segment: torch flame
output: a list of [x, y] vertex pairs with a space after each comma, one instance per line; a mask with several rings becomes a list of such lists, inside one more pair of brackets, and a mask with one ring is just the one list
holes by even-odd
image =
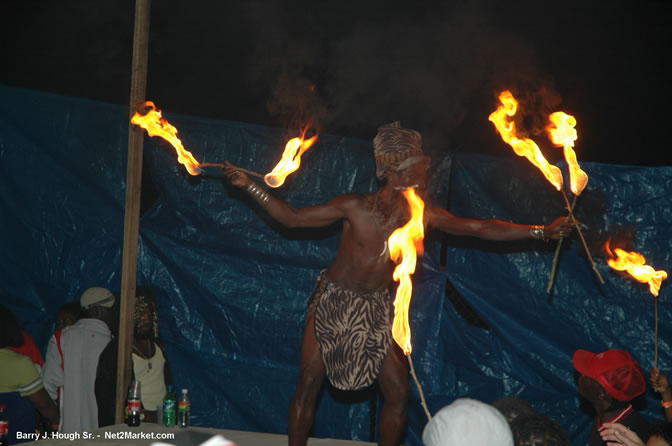
[[150, 136], [159, 136], [166, 140], [175, 148], [178, 158], [178, 162], [184, 165], [189, 173], [194, 176], [201, 174], [199, 163], [190, 152], [185, 149], [181, 141], [177, 136], [177, 129], [162, 117], [161, 111], [157, 109], [152, 101], [148, 101], [142, 104], [141, 109], [148, 109], [147, 114], [141, 114], [137, 111], [131, 119], [132, 123], [145, 129]]
[[663, 270], [656, 271], [653, 267], [645, 264], [646, 260], [642, 254], [635, 252], [628, 252], [619, 248], [615, 248], [612, 253], [608, 240], [605, 247], [608, 253], [613, 257], [615, 252], [615, 258], [607, 259], [607, 263], [615, 270], [628, 272], [633, 278], [642, 283], [648, 283], [650, 291], [654, 296], [658, 296], [660, 287], [663, 280], [667, 279], [667, 273]]
[[413, 188], [408, 188], [402, 192], [408, 202], [411, 213], [411, 217], [408, 223], [402, 227], [395, 230], [388, 239], [388, 245], [390, 252], [390, 257], [397, 265], [393, 273], [393, 279], [399, 283], [394, 303], [395, 313], [392, 330], [394, 339], [407, 356], [412, 352], [410, 329], [408, 319], [408, 311], [412, 294], [412, 282], [410, 277], [415, 271], [417, 260], [417, 254], [423, 255], [423, 244], [424, 232], [423, 219], [424, 203], [421, 198], [416, 195]]
[[565, 114], [564, 112], [554, 112], [549, 117], [551, 124], [546, 128], [552, 141], [557, 146], [564, 147], [564, 156], [567, 163], [570, 175], [570, 186], [573, 193], [578, 196], [583, 191], [587, 184], [588, 180], [588, 176], [579, 166], [576, 154], [573, 148], [574, 142], [577, 138], [576, 124], [576, 120], [573, 116]]
[[514, 121], [509, 122], [507, 117], [513, 117], [517, 110], [518, 103], [510, 91], [506, 90], [499, 94], [501, 105], [496, 110], [490, 114], [489, 119], [493, 123], [500, 134], [503, 140], [511, 146], [517, 155], [526, 157], [532, 164], [539, 168], [548, 181], [558, 190], [561, 190], [563, 181], [561, 172], [559, 168], [548, 163], [535, 142], [528, 138], [518, 139]]
[[287, 176], [295, 171], [299, 168], [302, 154], [310, 148], [318, 138], [317, 134], [306, 140], [305, 135], [309, 127], [309, 124], [304, 130], [301, 136], [290, 139], [286, 144], [285, 149], [279, 162], [272, 171], [264, 176], [265, 183], [274, 189], [282, 186]]

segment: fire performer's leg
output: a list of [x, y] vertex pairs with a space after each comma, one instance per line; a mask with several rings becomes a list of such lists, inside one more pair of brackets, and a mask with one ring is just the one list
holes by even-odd
[[409, 385], [408, 367], [403, 352], [394, 342], [383, 363], [382, 370], [378, 378], [378, 382], [383, 396], [383, 406], [381, 412], [379, 424], [379, 446], [398, 446], [401, 442], [407, 424]]
[[326, 375], [326, 370], [318, 346], [314, 328], [314, 314], [309, 316], [303, 338], [301, 351], [300, 374], [292, 401], [289, 408], [288, 429], [289, 446], [306, 446], [308, 434], [313, 424], [316, 402]]

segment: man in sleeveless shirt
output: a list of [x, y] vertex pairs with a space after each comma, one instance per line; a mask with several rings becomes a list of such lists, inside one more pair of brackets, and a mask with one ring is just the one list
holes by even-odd
[[172, 384], [172, 374], [162, 341], [159, 335], [158, 313], [155, 299], [151, 290], [145, 287], [138, 287], [136, 294], [135, 323], [132, 358], [133, 366], [133, 378], [141, 383], [141, 400], [144, 408], [145, 422], [160, 422], [157, 418], [157, 407], [162, 404], [166, 391], [167, 384]]

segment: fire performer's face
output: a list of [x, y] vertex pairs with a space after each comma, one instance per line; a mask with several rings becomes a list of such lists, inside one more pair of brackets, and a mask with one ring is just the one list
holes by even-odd
[[429, 167], [429, 162], [423, 161], [412, 164], [401, 171], [391, 173], [389, 177], [391, 184], [395, 189], [415, 188], [418, 194], [423, 195], [426, 189], [426, 181], [427, 171]]

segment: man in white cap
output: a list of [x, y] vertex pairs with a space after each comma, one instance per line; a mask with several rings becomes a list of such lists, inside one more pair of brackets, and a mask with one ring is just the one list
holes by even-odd
[[[382, 185], [376, 193], [348, 193], [335, 197], [326, 203], [298, 208], [271, 195], [230, 162], [225, 162], [223, 170], [230, 184], [244, 190], [273, 218], [287, 227], [322, 227], [339, 222], [344, 225], [339, 248], [333, 263], [319, 274], [309, 305], [301, 352], [300, 374], [295, 393], [289, 409], [288, 434], [290, 446], [305, 446], [313, 422], [316, 402], [326, 376], [336, 388], [343, 390], [357, 390], [378, 382], [384, 397], [380, 418], [379, 446], [393, 446], [401, 443], [406, 426], [409, 385], [407, 362], [401, 349], [393, 342], [390, 292], [395, 264], [390, 257], [387, 242], [392, 232], [406, 223], [410, 218], [407, 201], [402, 194], [403, 189], [414, 188], [420, 196], [424, 196], [429, 159], [422, 151], [422, 137], [417, 131], [401, 128], [395, 124], [380, 127], [373, 142], [376, 174]], [[517, 224], [496, 219], [476, 220], [456, 217], [444, 209], [428, 205], [424, 211], [425, 227], [460, 236], [471, 236], [489, 240], [558, 239], [571, 231], [571, 224], [562, 216], [547, 226]]]
[[[79, 300], [84, 315], [76, 323], [54, 333], [49, 342], [43, 373], [44, 385], [51, 398], [58, 401], [61, 408], [61, 424], [60, 431], [65, 433], [89, 431], [98, 427], [98, 404], [95, 393], [95, 381], [100, 355], [112, 338], [110, 327], [116, 299], [112, 292], [102, 287], [94, 287], [86, 290]], [[115, 404], [112, 400], [109, 404]]]

